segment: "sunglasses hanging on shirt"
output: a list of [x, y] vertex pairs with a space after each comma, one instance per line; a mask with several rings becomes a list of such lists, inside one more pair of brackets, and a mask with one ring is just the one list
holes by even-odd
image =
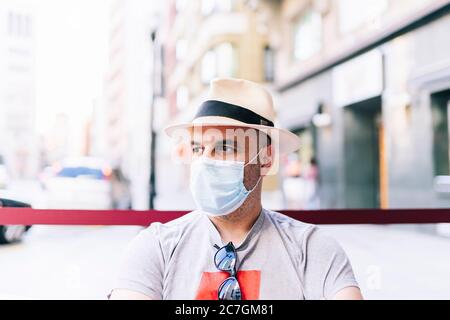
[[242, 298], [240, 286], [238, 281], [236, 277], [237, 271], [236, 273], [237, 254], [234, 246], [232, 242], [230, 242], [225, 246], [220, 249], [217, 245], [215, 246], [218, 250], [215, 255], [214, 260], [215, 265], [218, 270], [228, 272], [231, 276], [225, 279], [219, 287], [218, 292], [218, 300], [241, 300]]

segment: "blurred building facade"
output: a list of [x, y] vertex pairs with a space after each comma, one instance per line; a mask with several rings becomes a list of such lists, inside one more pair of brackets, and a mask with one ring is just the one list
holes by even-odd
[[41, 160], [43, 165], [46, 166], [52, 165], [57, 162], [66, 157], [69, 153], [69, 132], [70, 124], [69, 117], [64, 113], [60, 113], [55, 116], [51, 127], [50, 132], [47, 137], [43, 138], [44, 141], [43, 146], [44, 147], [42, 151], [43, 155]]
[[[165, 97], [167, 101], [167, 114], [165, 118], [172, 122], [191, 120], [200, 104], [206, 96], [210, 80], [216, 77], [233, 77], [246, 79], [264, 84], [270, 89], [274, 72], [274, 58], [269, 38], [270, 34], [267, 23], [272, 17], [271, 3], [263, 3], [264, 10], [259, 11], [251, 1], [237, 0], [217, 0], [199, 1], [171, 0], [165, 7], [160, 31], [164, 49], [164, 71]], [[189, 172], [187, 167], [178, 166], [174, 168], [170, 160], [170, 144], [162, 132], [159, 136], [158, 163], [158, 189], [162, 198], [166, 193], [169, 197], [173, 192], [188, 193]], [[271, 194], [281, 203], [280, 188], [277, 175], [265, 179], [264, 190]], [[184, 207], [194, 205], [188, 200], [179, 205]], [[160, 200], [160, 205], [164, 206]]]
[[[187, 1], [180, 0], [167, 2], [161, 33], [164, 44], [164, 74], [167, 120], [172, 121], [192, 120], [196, 108], [205, 96], [209, 80], [218, 76], [244, 78], [262, 83], [274, 92], [279, 124], [297, 133], [302, 141], [302, 150], [282, 159], [283, 171], [265, 185], [265, 190], [283, 190], [283, 206], [296, 208], [377, 208], [446, 207], [450, 205], [448, 108], [450, 81], [450, 50], [447, 32], [450, 28], [450, 2], [446, 0], [263, 0], [255, 1], [211, 0]], [[161, 184], [169, 177], [182, 177], [170, 180], [168, 193], [188, 191], [188, 169], [173, 168], [164, 160], [160, 160]], [[162, 159], [169, 159], [169, 149], [164, 136], [160, 134]], [[285, 198], [289, 193], [302, 201], [290, 205]], [[308, 182], [297, 184], [296, 179]], [[308, 193], [309, 200], [303, 196]]]
[[347, 0], [315, 0], [311, 1], [278, 1], [278, 19], [272, 29], [278, 28], [280, 37], [276, 49], [276, 83], [280, 93], [279, 121], [285, 126], [298, 133], [304, 142], [303, 153], [317, 161], [318, 171], [319, 196], [322, 208], [369, 208], [448, 207], [450, 203], [446, 178], [449, 174], [448, 147], [448, 111], [450, 80], [450, 45], [447, 34], [450, 29], [449, 1], [433, 0], [422, 1], [396, 0], [369, 1]]
[[35, 45], [34, 12], [28, 1], [1, 1], [0, 6], [0, 53], [0, 153], [4, 158], [10, 174], [13, 179], [24, 179], [35, 178], [39, 169], [39, 139], [36, 131], [35, 114]]
[[106, 142], [105, 156], [115, 168], [119, 168], [130, 182], [130, 190], [133, 209], [148, 209], [150, 153], [150, 126], [152, 87], [152, 50], [151, 33], [155, 23], [155, 5], [152, 1], [136, 0], [127, 1], [117, 0], [113, 2], [111, 12], [109, 70], [105, 83], [105, 100], [100, 107], [104, 109], [106, 121], [104, 125]]

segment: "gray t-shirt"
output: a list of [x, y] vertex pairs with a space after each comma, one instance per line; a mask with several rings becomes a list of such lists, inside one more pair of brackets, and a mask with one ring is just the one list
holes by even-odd
[[[326, 236], [315, 226], [298, 221], [279, 213], [263, 209], [253, 226], [241, 244], [235, 244], [238, 257], [237, 267], [238, 273], [237, 277], [240, 284], [243, 300], [264, 300], [331, 299], [341, 289], [352, 286], [358, 287], [349, 261], [345, 253], [335, 240]], [[142, 293], [153, 299], [217, 299], [217, 291], [222, 281], [230, 275], [215, 268], [213, 257], [217, 250], [213, 245], [224, 246], [218, 231], [206, 214], [200, 211], [194, 211], [182, 217], [165, 224], [155, 223], [140, 232], [130, 244], [114, 288], [122, 288]]]

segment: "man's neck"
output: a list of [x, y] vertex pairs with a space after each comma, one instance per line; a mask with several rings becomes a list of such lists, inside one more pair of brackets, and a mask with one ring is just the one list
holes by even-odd
[[251, 229], [261, 212], [262, 208], [260, 198], [258, 199], [249, 199], [239, 208], [235, 211], [225, 216], [219, 217], [210, 217], [211, 220], [218, 230], [224, 243], [227, 243], [231, 241], [236, 245], [240, 244]]

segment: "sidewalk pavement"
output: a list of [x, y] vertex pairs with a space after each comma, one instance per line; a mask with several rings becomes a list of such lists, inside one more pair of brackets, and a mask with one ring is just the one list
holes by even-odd
[[353, 225], [355, 226], [345, 225], [341, 226], [321, 226], [324, 230], [338, 241], [347, 253], [354, 269], [356, 277], [361, 287], [364, 297], [368, 299], [450, 299], [450, 239], [403, 229], [395, 226]]

